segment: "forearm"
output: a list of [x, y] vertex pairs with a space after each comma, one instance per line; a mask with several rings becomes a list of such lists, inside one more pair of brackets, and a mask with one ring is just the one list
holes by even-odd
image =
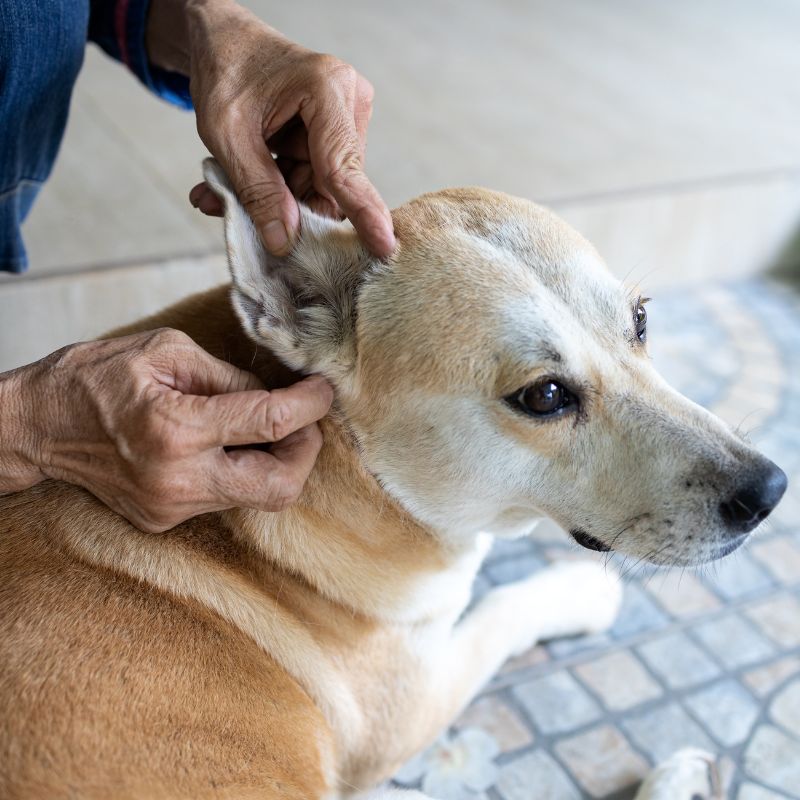
[[33, 421], [34, 409], [28, 395], [27, 386], [37, 365], [33, 365], [9, 372], [0, 374], [0, 494], [22, 490], [39, 482], [46, 477], [35, 463], [35, 437]]

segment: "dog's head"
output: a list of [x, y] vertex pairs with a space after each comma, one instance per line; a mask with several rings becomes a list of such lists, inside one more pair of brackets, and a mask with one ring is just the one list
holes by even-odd
[[364, 252], [349, 224], [330, 221], [303, 210], [301, 238], [287, 260], [270, 258], [217, 166], [207, 161], [206, 179], [226, 200], [226, 238], [234, 285], [232, 299], [246, 331], [297, 371], [324, 373], [337, 388], [338, 404], [359, 443], [364, 464], [390, 495], [424, 524], [450, 538], [488, 531], [500, 536], [519, 534], [541, 515], [551, 516], [581, 544], [595, 550], [616, 550], [660, 564], [690, 564], [718, 558], [734, 550], [777, 504], [786, 487], [785, 473], [734, 434], [722, 421], [670, 388], [654, 370], [647, 353], [645, 299], [626, 291], [609, 273], [593, 248], [557, 217], [532, 203], [479, 189], [454, 190], [423, 196], [393, 212], [399, 248], [389, 263], [380, 263]]

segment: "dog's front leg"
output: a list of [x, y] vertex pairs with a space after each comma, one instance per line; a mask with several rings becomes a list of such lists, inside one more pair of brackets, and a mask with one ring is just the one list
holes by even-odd
[[[403, 705], [404, 724], [393, 728], [394, 742], [408, 758], [434, 741], [508, 658], [525, 650], [541, 639], [603, 630], [612, 623], [620, 604], [621, 589], [616, 575], [591, 562], [572, 562], [548, 568], [527, 579], [494, 589], [457, 624], [443, 619], [418, 627], [410, 637], [417, 654], [415, 671], [404, 676], [403, 694], [407, 698]], [[380, 789], [360, 800], [395, 800], [394, 790]], [[407, 800], [424, 800], [425, 795], [413, 794]], [[397, 800], [405, 800], [405, 795], [397, 794]]]
[[439, 728], [446, 727], [507, 659], [528, 649], [538, 641], [562, 636], [604, 631], [614, 622], [621, 601], [622, 591], [617, 575], [599, 564], [587, 561], [558, 564], [543, 570], [524, 580], [496, 588], [487, 594], [474, 610], [453, 628], [451, 636], [437, 648], [434, 669], [435, 703], [441, 708], [437, 721]]

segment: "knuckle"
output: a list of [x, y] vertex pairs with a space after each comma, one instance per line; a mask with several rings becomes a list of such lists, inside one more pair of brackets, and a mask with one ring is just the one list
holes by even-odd
[[351, 76], [355, 78], [355, 69], [351, 66], [334, 55], [326, 53], [313, 53], [309, 57], [313, 69], [316, 74], [328, 78], [335, 75], [341, 79], [346, 79]]
[[270, 441], [276, 442], [281, 440], [287, 436], [292, 432], [292, 415], [288, 406], [284, 403], [268, 398], [265, 413], [265, 429]]
[[358, 74], [354, 67], [347, 63], [341, 62], [339, 66], [336, 69], [334, 73], [341, 82], [347, 86], [354, 86], [358, 79]]
[[311, 56], [311, 82], [319, 95], [330, 95], [331, 93], [339, 98], [340, 102], [345, 102], [345, 98], [353, 97], [359, 76], [354, 67], [332, 55], [328, 54], [317, 53]]
[[252, 217], [256, 218], [280, 208], [284, 196], [284, 192], [282, 187], [273, 183], [264, 181], [248, 184], [240, 189], [238, 193], [239, 201], [247, 210]]
[[326, 177], [327, 185], [351, 192], [357, 189], [362, 180], [362, 171], [360, 154], [352, 148], [348, 147], [338, 153], [337, 163], [331, 168]]
[[164, 327], [147, 332], [142, 345], [141, 350], [138, 355], [138, 360], [147, 360], [156, 354], [166, 351], [172, 351], [184, 348], [193, 344], [191, 338], [183, 332], [176, 329]]
[[362, 77], [359, 80], [359, 97], [362, 104], [367, 107], [371, 107], [373, 105], [375, 94], [375, 90], [371, 82]]
[[150, 337], [148, 343], [155, 346], [162, 346], [186, 344], [191, 341], [189, 336], [182, 331], [172, 328], [164, 327], [155, 330], [150, 333]]

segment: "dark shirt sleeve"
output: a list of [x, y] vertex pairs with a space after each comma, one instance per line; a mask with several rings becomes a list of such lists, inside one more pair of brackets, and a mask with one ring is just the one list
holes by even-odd
[[145, 45], [145, 30], [150, 0], [90, 0], [89, 39], [97, 44], [113, 58], [123, 63], [153, 92], [165, 100], [186, 109], [192, 109], [188, 78], [180, 74], [161, 69], [149, 62]]

